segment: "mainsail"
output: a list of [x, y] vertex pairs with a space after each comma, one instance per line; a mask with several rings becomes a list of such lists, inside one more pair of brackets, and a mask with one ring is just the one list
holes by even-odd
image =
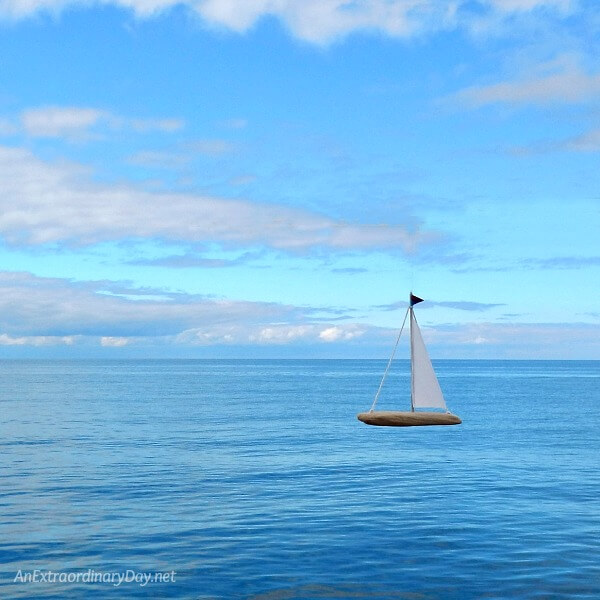
[[444, 398], [421, 335], [411, 304], [410, 313], [411, 360], [412, 389], [411, 400], [412, 408], [438, 408], [447, 409]]

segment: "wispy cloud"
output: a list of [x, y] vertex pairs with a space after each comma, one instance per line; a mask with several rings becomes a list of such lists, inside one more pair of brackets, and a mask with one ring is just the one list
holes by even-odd
[[229, 129], [244, 129], [248, 124], [247, 119], [241, 118], [233, 118], [222, 122], [223, 126]]
[[517, 157], [526, 157], [557, 152], [592, 153], [600, 152], [600, 128], [594, 127], [587, 131], [566, 138], [553, 140], [543, 140], [523, 145], [515, 146], [509, 148], [505, 151], [509, 155]]
[[547, 270], [551, 269], [564, 270], [572, 270], [591, 267], [600, 266], [600, 257], [596, 256], [556, 256], [558, 257], [534, 258], [524, 258], [516, 261], [504, 262], [500, 265], [491, 264], [484, 266], [468, 266], [452, 270], [456, 273], [499, 272], [513, 272], [521, 270]]
[[582, 69], [575, 58], [571, 56], [562, 56], [555, 60], [537, 66], [532, 72], [523, 74], [518, 78], [485, 85], [472, 86], [455, 93], [449, 100], [463, 104], [473, 108], [478, 108], [489, 104], [536, 105], [546, 105], [562, 103], [583, 103], [600, 97], [600, 74], [587, 72]]
[[231, 142], [221, 139], [206, 139], [204, 140], [197, 140], [186, 144], [186, 150], [189, 152], [198, 153], [211, 156], [219, 156], [230, 153], [235, 150], [236, 146]]
[[[505, 306], [505, 304], [493, 303], [482, 303], [467, 301], [433, 301], [429, 300], [421, 307], [426, 308], [441, 307], [448, 308], [470, 312], [483, 312], [501, 306]], [[399, 301], [394, 303], [383, 305], [378, 305], [374, 307], [380, 310], [388, 311], [392, 311], [408, 307], [408, 301]]]
[[[206, 23], [238, 32], [246, 32], [264, 17], [274, 17], [280, 20], [293, 35], [308, 42], [324, 44], [356, 31], [378, 31], [390, 36], [407, 37], [431, 31], [461, 27], [471, 30], [483, 27], [482, 23], [494, 23], [536, 11], [542, 11], [566, 14], [577, 9], [577, 2], [566, 0], [447, 0], [364, 0], [360, 2], [347, 2], [335, 0], [183, 0], [185, 4], [199, 15]], [[0, 15], [14, 19], [24, 18], [42, 10], [55, 12], [69, 5], [84, 4], [79, 0], [9, 0], [0, 4]], [[140, 19], [149, 17], [182, 3], [175, 0], [113, 0], [113, 4], [132, 9]]]
[[341, 267], [339, 268], [334, 268], [333, 267], [332, 272], [336, 273], [355, 274], [365, 273], [369, 270], [365, 268], [353, 267]]
[[132, 261], [128, 264], [133, 264], [143, 266], [148, 266], [174, 268], [224, 268], [237, 266], [245, 264], [263, 255], [259, 252], [246, 252], [234, 258], [217, 258], [207, 257], [193, 253], [182, 254], [156, 258], [152, 259], [143, 259]]
[[34, 347], [63, 345], [72, 346], [76, 341], [76, 336], [12, 336], [2, 333], [0, 336], [0, 346], [34, 346]]
[[185, 124], [183, 120], [175, 118], [157, 119], [141, 119], [137, 118], [133, 119], [129, 119], [116, 117], [112, 117], [113, 124], [120, 127], [133, 130], [142, 133], [157, 131], [168, 133], [176, 132], [177, 131], [182, 130]]
[[596, 152], [600, 151], [600, 127], [586, 132], [578, 136], [574, 136], [560, 145], [564, 149], [577, 152]]
[[427, 329], [423, 334], [433, 355], [453, 357], [459, 356], [475, 358], [548, 358], [564, 358], [566, 350], [571, 358], [582, 358], [590, 356], [597, 356], [600, 349], [600, 325], [596, 323], [480, 323], [463, 325], [450, 325]]
[[466, 301], [443, 301], [432, 303], [436, 306], [471, 312], [483, 312], [501, 306], [505, 306], [505, 304], [499, 303], [482, 303]]
[[527, 12], [541, 8], [554, 8], [566, 12], [573, 8], [576, 3], [572, 0], [490, 0], [487, 2], [480, 2], [480, 5], [489, 5], [495, 10], [499, 12], [509, 13], [514, 12]]
[[191, 155], [178, 152], [173, 152], [149, 150], [144, 150], [134, 154], [127, 159], [127, 162], [133, 165], [158, 169], [180, 169], [188, 165], [193, 160]]
[[17, 119], [3, 119], [4, 126], [0, 128], [0, 133], [11, 134], [22, 132], [31, 137], [38, 138], [61, 138], [71, 141], [80, 141], [103, 135], [107, 131], [125, 130], [143, 134], [153, 132], [171, 133], [181, 130], [185, 124], [182, 119], [171, 118], [145, 119], [125, 117], [104, 109], [92, 107], [62, 106], [42, 106], [23, 110]]
[[[146, 167], [162, 169], [181, 169], [186, 167], [194, 161], [199, 155], [217, 158], [233, 153], [237, 148], [235, 144], [229, 141], [222, 139], [202, 139], [175, 145], [174, 149], [168, 151], [160, 150], [143, 150], [136, 153], [127, 159], [130, 164]], [[242, 177], [239, 181], [232, 181], [232, 184], [242, 184], [251, 182], [252, 179], [247, 180]]]
[[555, 269], [566, 270], [577, 269], [600, 266], [600, 256], [560, 256], [541, 259], [530, 259], [523, 261], [525, 267], [538, 269]]
[[543, 141], [510, 149], [509, 153], [518, 156], [525, 156], [555, 152], [595, 153], [600, 151], [600, 128], [593, 128], [580, 134], [569, 137], [565, 139], [548, 141]]
[[91, 244], [103, 241], [137, 238], [152, 238], [196, 243], [209, 242], [238, 247], [267, 247], [290, 252], [304, 252], [315, 247], [338, 251], [380, 249], [415, 252], [422, 246], [440, 242], [440, 234], [433, 231], [411, 230], [400, 224], [388, 225], [346, 223], [313, 212], [276, 205], [186, 194], [149, 192], [131, 185], [102, 185], [84, 180], [80, 168], [72, 165], [46, 163], [24, 149], [0, 147], [0, 235], [11, 245], [35, 245], [52, 243]]
[[110, 117], [109, 113], [97, 109], [73, 107], [45, 107], [25, 110], [21, 115], [22, 126], [27, 134], [34, 137], [56, 137], [77, 138], [89, 135], [91, 128], [98, 124], [101, 120], [105, 120]]
[[258, 178], [254, 175], [250, 174], [243, 174], [245, 175], [240, 175], [233, 178], [228, 182], [234, 186], [242, 186], [254, 183]]

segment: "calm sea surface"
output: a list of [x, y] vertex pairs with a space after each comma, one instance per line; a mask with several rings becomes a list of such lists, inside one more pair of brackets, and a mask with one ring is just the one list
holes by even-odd
[[[450, 409], [463, 418], [463, 425], [450, 427], [376, 428], [358, 422], [355, 413], [368, 409], [385, 366], [385, 361], [242, 361], [0, 362], [0, 598], [70, 598], [331, 599], [600, 598], [600, 361], [433, 361]], [[409, 366], [400, 360], [386, 383], [378, 408], [407, 410], [409, 403]], [[174, 571], [174, 582], [60, 581], [61, 577], [153, 574]], [[35, 574], [57, 581], [25, 581]]]

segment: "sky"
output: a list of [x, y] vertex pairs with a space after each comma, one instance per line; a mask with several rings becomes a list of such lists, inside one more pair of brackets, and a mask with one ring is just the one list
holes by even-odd
[[383, 358], [390, 355], [411, 291], [427, 300], [414, 308], [432, 358], [600, 359], [600, 10], [593, 0], [103, 0], [0, 0], [0, 358]]

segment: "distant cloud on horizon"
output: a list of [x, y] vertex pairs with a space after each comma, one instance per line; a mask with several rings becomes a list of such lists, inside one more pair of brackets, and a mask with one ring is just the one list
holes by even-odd
[[[160, 346], [168, 356], [168, 347], [191, 351], [199, 347], [239, 347], [242, 355], [247, 354], [249, 347], [294, 346], [309, 352], [312, 347], [335, 346], [340, 353], [345, 347], [355, 355], [358, 350], [365, 357], [380, 357], [391, 349], [397, 330], [361, 323], [312, 320], [311, 309], [271, 303], [219, 300], [182, 294], [166, 295], [167, 300], [144, 299], [144, 294], [157, 294], [159, 290], [140, 290], [124, 287], [119, 291], [135, 296], [140, 291], [139, 299], [131, 300], [121, 296], [102, 293], [104, 288], [120, 290], [117, 282], [74, 282], [57, 278], [41, 278], [28, 273], [0, 271], [0, 347], [72, 347], [76, 353], [94, 347], [120, 352], [139, 347]], [[580, 348], [581, 355], [596, 354], [600, 348], [600, 323], [484, 323], [462, 323], [423, 327], [423, 335], [433, 356], [483, 358], [560, 357], [567, 343]], [[480, 310], [472, 306], [466, 310]]]
[[188, 294], [164, 294], [164, 299], [158, 300], [159, 290], [139, 290], [110, 282], [73, 282], [65, 279], [36, 277], [29, 272], [0, 272], [0, 346], [41, 346], [86, 344], [93, 343], [106, 348], [120, 348], [162, 338], [162, 343], [189, 346], [231, 344], [279, 345], [299, 342], [306, 343], [348, 342], [379, 330], [371, 326], [350, 323], [341, 324], [311, 319], [313, 309], [273, 303], [204, 298]]

